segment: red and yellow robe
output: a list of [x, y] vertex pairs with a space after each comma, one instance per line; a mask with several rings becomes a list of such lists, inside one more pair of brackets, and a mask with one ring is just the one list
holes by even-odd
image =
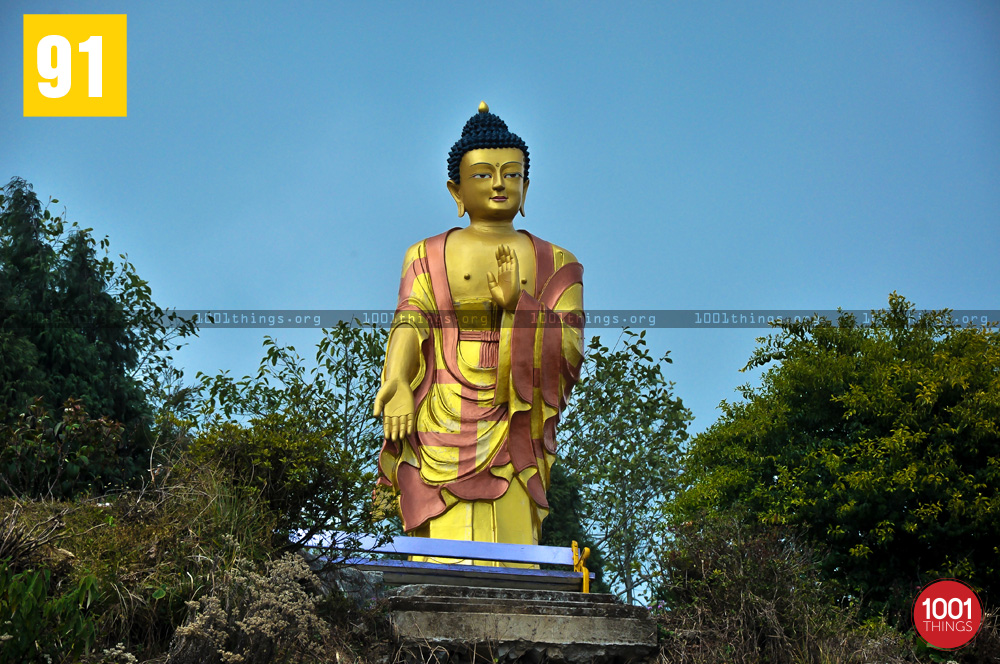
[[[556, 451], [556, 425], [573, 385], [577, 382], [583, 357], [582, 264], [568, 261], [565, 251], [531, 235], [535, 257], [535, 292], [522, 291], [514, 312], [503, 311], [498, 329], [459, 329], [444, 261], [447, 232], [412, 246], [404, 261], [397, 308], [389, 338], [404, 324], [416, 329], [421, 341], [420, 367], [411, 385], [415, 402], [415, 433], [401, 444], [385, 439], [379, 460], [379, 483], [397, 493], [405, 530], [409, 533], [436, 536], [431, 526], [458, 505], [468, 506], [484, 501], [518, 511], [526, 505], [526, 513], [494, 514], [493, 533], [474, 532], [454, 538], [537, 543], [541, 520], [549, 513], [546, 492]], [[529, 519], [528, 537], [505, 535], [497, 520], [518, 522]]]

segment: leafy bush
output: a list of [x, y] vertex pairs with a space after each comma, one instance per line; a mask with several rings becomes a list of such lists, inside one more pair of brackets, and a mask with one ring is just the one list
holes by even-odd
[[14, 573], [8, 564], [0, 561], [0, 661], [25, 663], [49, 661], [59, 662], [68, 661], [90, 649], [96, 638], [94, 623], [88, 611], [95, 597], [96, 580], [92, 575], [85, 576], [74, 586], [60, 596], [52, 596], [51, 572], [47, 569]]
[[106, 525], [81, 536], [76, 551], [98, 576], [105, 591], [99, 623], [105, 646], [123, 642], [135, 650], [156, 652], [165, 648], [174, 631], [187, 615], [186, 603], [212, 591], [238, 558], [266, 559], [270, 554], [269, 542], [275, 519], [258, 497], [234, 486], [214, 468], [195, 465], [184, 457], [145, 491], [125, 494], [75, 528], [79, 531], [90, 530], [86, 523], [101, 519]]
[[316, 350], [316, 365], [309, 370], [293, 347], [282, 347], [268, 337], [264, 343], [267, 351], [256, 377], [235, 380], [224, 373], [213, 377], [202, 375], [202, 428], [190, 447], [192, 456], [201, 462], [217, 464], [239, 486], [257, 492], [278, 518], [276, 544], [287, 544], [287, 536], [301, 530], [310, 533], [332, 530], [355, 533], [373, 530], [371, 493], [376, 481], [376, 461], [382, 440], [382, 429], [370, 413], [379, 382], [379, 372], [385, 341], [385, 331], [375, 328], [362, 329], [343, 323], [325, 333]]
[[[265, 561], [271, 554], [269, 543], [275, 520], [259, 497], [238, 488], [210, 466], [199, 466], [183, 455], [173, 466], [164, 469], [147, 488], [114, 496], [68, 502], [16, 501], [0, 498], [0, 513], [9, 513], [0, 523], [0, 547], [48, 567], [66, 583], [77, 583], [89, 575], [97, 579], [91, 614], [97, 635], [95, 648], [112, 648], [120, 644], [125, 650], [148, 657], [165, 651], [175, 630], [189, 614], [186, 603], [211, 592], [239, 557]], [[55, 566], [53, 553], [64, 563]], [[55, 543], [69, 551], [52, 548]]]
[[847, 663], [877, 661], [889, 664], [904, 662], [902, 637], [876, 621], [862, 626], [855, 623], [856, 607], [836, 605], [827, 586], [821, 582], [815, 555], [796, 538], [779, 529], [748, 526], [741, 518], [727, 515], [709, 517], [677, 527], [664, 563], [656, 613], [661, 632], [662, 662], [754, 664], [795, 664], [801, 662]]
[[0, 439], [4, 443], [0, 450], [0, 475], [3, 479], [0, 495], [68, 498], [85, 493], [100, 493], [103, 489], [122, 482], [127, 471], [117, 454], [123, 426], [105, 418], [91, 419], [79, 401], [69, 398], [62, 409], [61, 417], [55, 417], [44, 408], [38, 399], [27, 414], [22, 414], [15, 424], [0, 424]]
[[921, 586], [938, 577], [957, 577], [988, 593], [1000, 588], [1000, 340], [996, 327], [960, 327], [947, 310], [918, 314], [906, 299], [893, 292], [887, 309], [872, 312], [871, 325], [863, 325], [846, 313], [837, 320], [783, 321], [772, 335], [763, 339], [745, 368], [768, 367], [758, 388], [742, 387], [743, 402], [722, 404], [720, 421], [694, 439], [684, 464], [687, 488], [678, 501], [679, 509], [693, 515], [702, 509], [721, 510], [742, 504], [753, 521], [786, 523], [823, 548], [823, 578], [838, 584], [843, 595], [862, 598], [864, 616], [887, 615], [900, 629], [910, 625], [910, 604]]

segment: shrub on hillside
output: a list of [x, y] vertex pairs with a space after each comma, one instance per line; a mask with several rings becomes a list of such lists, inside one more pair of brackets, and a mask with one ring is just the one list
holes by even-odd
[[317, 614], [320, 590], [316, 577], [302, 558], [294, 554], [287, 555], [268, 564], [263, 572], [256, 571], [253, 561], [241, 559], [227, 571], [223, 580], [212, 593], [189, 603], [191, 614], [185, 624], [177, 629], [171, 646], [167, 664], [213, 664], [219, 662], [239, 662], [243, 664], [261, 664], [327, 661], [327, 648], [331, 638], [330, 626]]
[[379, 385], [379, 371], [385, 343], [385, 330], [353, 327], [345, 322], [325, 332], [317, 347], [314, 367], [309, 368], [293, 347], [282, 347], [270, 338], [265, 339], [266, 352], [256, 376], [236, 380], [224, 373], [212, 377], [201, 375], [200, 417], [203, 425], [189, 448], [194, 459], [216, 465], [239, 487], [257, 492], [277, 517], [275, 545], [287, 544], [289, 535], [330, 531], [357, 533], [378, 530], [372, 518], [372, 492], [376, 479], [376, 462], [382, 439], [382, 427], [372, 416], [372, 404]]
[[67, 662], [89, 650], [96, 638], [94, 612], [90, 609], [95, 598], [96, 582], [89, 574], [67, 588], [60, 588], [53, 584], [52, 574], [48, 569], [26, 571], [15, 573], [7, 563], [0, 561], [0, 662]]
[[[166, 651], [175, 630], [188, 616], [187, 603], [213, 592], [237, 559], [267, 560], [271, 554], [269, 540], [275, 520], [257, 496], [236, 487], [210, 467], [198, 466], [184, 456], [173, 466], [163, 470], [147, 488], [114, 496], [68, 502], [19, 502], [0, 498], [0, 513], [9, 513], [0, 523], [0, 549], [17, 554], [20, 560], [52, 570], [52, 583], [75, 584], [92, 575], [96, 583], [90, 615], [96, 631], [95, 651], [120, 645], [124, 652], [142, 655], [144, 660]], [[52, 552], [62, 554], [60, 568], [52, 566]]]
[[1000, 331], [996, 324], [964, 327], [949, 310], [919, 311], [903, 297], [892, 292], [886, 309], [874, 310], [865, 322], [845, 312], [832, 321], [822, 317], [777, 323], [769, 336], [761, 338], [745, 369], [765, 368], [759, 387], [741, 386], [741, 401], [721, 404], [720, 420], [693, 439], [684, 462], [686, 488], [676, 497], [674, 510], [693, 515], [702, 510], [746, 509], [750, 521], [787, 524], [820, 550], [823, 579], [838, 586], [842, 594], [860, 598], [863, 617], [884, 615], [898, 629], [909, 629], [912, 599], [924, 584], [941, 577], [958, 577], [986, 595], [1000, 590]]
[[0, 495], [69, 498], [86, 493], [98, 493], [109, 486], [122, 482], [129, 471], [126, 463], [117, 455], [122, 435], [122, 425], [106, 418], [92, 419], [78, 400], [68, 399], [58, 414], [48, 412], [39, 400], [14, 423], [0, 423], [0, 478]]
[[725, 515], [696, 523], [688, 522], [675, 529], [673, 539], [665, 560], [656, 613], [662, 636], [662, 662], [700, 664], [727, 662], [734, 664], [795, 664], [800, 662], [857, 663], [876, 661], [891, 664], [903, 661], [904, 649], [901, 636], [875, 621], [859, 626], [854, 605], [838, 605], [820, 578], [814, 554], [789, 533], [774, 529], [751, 527], [735, 516]]

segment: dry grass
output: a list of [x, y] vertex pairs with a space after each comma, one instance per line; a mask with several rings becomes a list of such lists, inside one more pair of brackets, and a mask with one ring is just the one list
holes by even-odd
[[765, 529], [753, 529], [731, 518], [678, 530], [667, 568], [666, 600], [656, 614], [661, 635], [661, 664], [761, 664], [860, 664], [865, 663], [902, 664], [907, 652], [902, 636], [880, 623], [858, 624], [853, 606], [838, 606], [818, 578], [817, 567], [810, 551], [793, 538]]

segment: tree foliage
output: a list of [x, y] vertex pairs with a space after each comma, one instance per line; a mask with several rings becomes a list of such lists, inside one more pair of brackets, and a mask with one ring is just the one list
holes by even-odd
[[672, 393], [673, 384], [665, 379], [663, 365], [672, 361], [667, 355], [655, 360], [646, 347], [644, 334], [625, 330], [613, 350], [603, 345], [599, 337], [592, 338], [580, 381], [577, 385], [560, 430], [560, 454], [568, 468], [580, 481], [584, 524], [604, 555], [606, 580], [630, 602], [636, 601], [640, 586], [651, 578], [654, 554], [662, 542], [662, 516], [665, 503], [676, 490], [682, 441], [687, 440], [686, 426], [693, 416]]
[[6, 561], [0, 560], [0, 660], [7, 662], [69, 661], [89, 650], [97, 637], [92, 612], [88, 610], [97, 594], [96, 579], [89, 575], [82, 578], [77, 584], [60, 594], [53, 586], [51, 570], [14, 572]]
[[215, 376], [200, 375], [202, 427], [190, 450], [196, 458], [221, 464], [238, 485], [256, 489], [278, 516], [278, 537], [283, 541], [300, 530], [306, 533], [302, 540], [316, 533], [330, 530], [357, 533], [373, 530], [371, 496], [377, 477], [376, 461], [382, 441], [382, 429], [369, 410], [378, 388], [386, 331], [376, 328], [358, 328], [344, 322], [327, 331], [317, 347], [314, 366], [308, 367], [292, 346], [282, 347], [269, 337], [264, 340], [266, 351], [256, 376], [235, 380], [225, 372]]
[[83, 493], [98, 494], [125, 481], [131, 471], [128, 463], [117, 455], [122, 433], [122, 424], [106, 418], [91, 419], [78, 401], [69, 398], [61, 410], [61, 417], [56, 417], [38, 403], [32, 405], [29, 413], [21, 414], [16, 423], [0, 423], [0, 495], [29, 496], [62, 499], [71, 498]]
[[743, 507], [758, 521], [793, 525], [826, 551], [822, 564], [825, 577], [840, 584], [843, 594], [862, 599], [868, 614], [886, 610], [903, 624], [912, 598], [923, 583], [938, 577], [958, 577], [986, 591], [999, 586], [1000, 523], [1000, 338], [994, 328], [956, 326], [947, 310], [917, 314], [912, 304], [893, 292], [887, 309], [872, 312], [872, 325], [860, 325], [851, 315], [842, 315], [836, 323], [823, 319], [779, 323], [777, 332], [763, 339], [745, 368], [768, 367], [758, 388], [742, 387], [743, 402], [722, 404], [723, 417], [707, 431], [694, 439], [686, 463], [686, 489], [676, 508], [689, 518], [701, 508]]
[[543, 522], [539, 544], [545, 546], [570, 547], [575, 540], [581, 551], [588, 547], [591, 551], [586, 563], [587, 568], [596, 576], [591, 586], [591, 592], [611, 592], [604, 580], [604, 559], [603, 555], [584, 526], [584, 512], [581, 494], [583, 488], [579, 478], [567, 471], [562, 463], [557, 462], [551, 469], [550, 483], [546, 495], [550, 508], [549, 514]]
[[96, 418], [109, 418], [125, 425], [116, 454], [135, 463], [134, 473], [147, 453], [145, 429], [151, 418], [149, 395], [157, 391], [170, 362], [169, 351], [178, 338], [194, 333], [194, 324], [164, 311], [152, 301], [150, 286], [140, 278], [124, 253], [117, 262], [108, 256], [109, 239], [95, 240], [90, 229], [71, 224], [42, 206], [30, 185], [20, 178], [12, 178], [0, 197], [0, 422], [14, 423], [22, 413], [27, 415], [38, 397], [44, 409], [55, 409], [71, 398], [79, 400], [86, 411]]

